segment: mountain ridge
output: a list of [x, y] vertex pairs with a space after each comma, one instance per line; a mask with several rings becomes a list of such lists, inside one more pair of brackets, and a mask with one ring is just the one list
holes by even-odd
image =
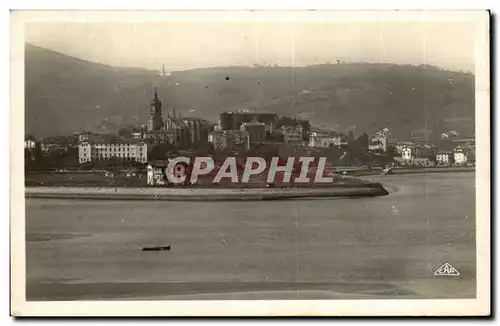
[[474, 74], [443, 70], [428, 66], [360, 63], [336, 64], [324, 64], [301, 67], [264, 66], [252, 67], [210, 67], [171, 72], [169, 76], [160, 76], [157, 71], [140, 68], [119, 68], [75, 58], [53, 51], [27, 44], [25, 62], [26, 131], [39, 137], [60, 134], [67, 134], [89, 129], [98, 131], [103, 124], [108, 131], [114, 131], [121, 124], [146, 124], [149, 113], [148, 105], [155, 85], [163, 103], [163, 115], [172, 114], [174, 108], [184, 116], [195, 116], [216, 121], [219, 111], [245, 109], [252, 111], [266, 111], [310, 120], [315, 125], [343, 132], [350, 126], [356, 126], [357, 130], [369, 133], [388, 126], [396, 137], [406, 137], [409, 131], [417, 129], [431, 129], [437, 132], [455, 129], [464, 134], [474, 134]]

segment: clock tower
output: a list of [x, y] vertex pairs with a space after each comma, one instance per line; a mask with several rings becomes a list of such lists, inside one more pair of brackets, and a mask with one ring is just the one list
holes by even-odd
[[154, 97], [150, 102], [150, 113], [148, 121], [148, 132], [153, 132], [160, 131], [163, 127], [164, 124], [162, 114], [162, 103], [158, 97], [158, 95], [156, 89], [155, 89], [154, 93]]

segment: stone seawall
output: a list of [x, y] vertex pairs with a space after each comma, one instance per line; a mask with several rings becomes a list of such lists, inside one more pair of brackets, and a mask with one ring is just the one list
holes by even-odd
[[267, 200], [279, 200], [307, 198], [348, 197], [373, 196], [383, 196], [389, 194], [380, 183], [365, 183], [363, 184], [347, 184], [316, 188], [312, 187], [300, 188], [248, 188], [244, 189], [212, 188], [149, 188], [145, 187], [127, 188], [89, 187], [85, 188], [79, 187], [26, 187], [25, 192], [25, 198], [50, 198], [67, 199], [120, 200], [157, 200], [196, 201]]

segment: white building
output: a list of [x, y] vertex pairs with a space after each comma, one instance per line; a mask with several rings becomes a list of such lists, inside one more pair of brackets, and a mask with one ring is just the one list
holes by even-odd
[[92, 136], [88, 133], [83, 133], [78, 136], [79, 143], [80, 143], [84, 142], [88, 140], [89, 136]]
[[378, 150], [380, 150], [384, 152], [387, 152], [387, 145], [388, 141], [387, 137], [380, 136], [376, 136], [371, 139], [369, 144], [368, 149], [373, 151]]
[[412, 152], [410, 148], [405, 146], [405, 147], [402, 148], [401, 152], [401, 156], [403, 160], [411, 160], [412, 158]]
[[166, 171], [169, 161], [167, 160], [163, 160], [161, 161], [157, 161], [153, 163], [148, 164], [147, 169], [147, 184], [151, 186], [158, 185], [167, 185]]
[[99, 137], [89, 136], [79, 144], [78, 149], [79, 162], [82, 163], [104, 160], [108, 160], [114, 158], [118, 158], [124, 160], [134, 160], [132, 161], [147, 163], [147, 145], [142, 139], [130, 139], [126, 140], [118, 139], [106, 139]]
[[450, 162], [450, 158], [451, 152], [445, 151], [440, 151], [436, 153], [436, 162], [439, 164], [449, 164]]
[[308, 146], [311, 147], [329, 148], [330, 147], [339, 146], [343, 143], [342, 142], [341, 136], [336, 133], [332, 132], [312, 132], [309, 136], [309, 141]]
[[25, 148], [28, 149], [34, 149], [36, 146], [36, 142], [34, 140], [30, 139], [26, 139], [24, 145], [25, 143]]
[[462, 165], [467, 164], [467, 157], [465, 151], [459, 146], [457, 146], [454, 150], [454, 163], [457, 164]]
[[[146, 169], [147, 171], [147, 185], [152, 186], [164, 186], [170, 183], [169, 182], [167, 175], [168, 164], [170, 163], [170, 160], [157, 160], [148, 164]], [[186, 164], [182, 163], [178, 163], [174, 166], [173, 171], [174, 177], [178, 177], [185, 176], [186, 172]]]

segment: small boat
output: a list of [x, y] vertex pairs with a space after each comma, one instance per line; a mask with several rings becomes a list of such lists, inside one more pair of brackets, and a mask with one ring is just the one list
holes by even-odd
[[168, 251], [172, 248], [171, 247], [170, 245], [166, 246], [162, 246], [146, 247], [145, 247], [141, 250], [143, 251]]

